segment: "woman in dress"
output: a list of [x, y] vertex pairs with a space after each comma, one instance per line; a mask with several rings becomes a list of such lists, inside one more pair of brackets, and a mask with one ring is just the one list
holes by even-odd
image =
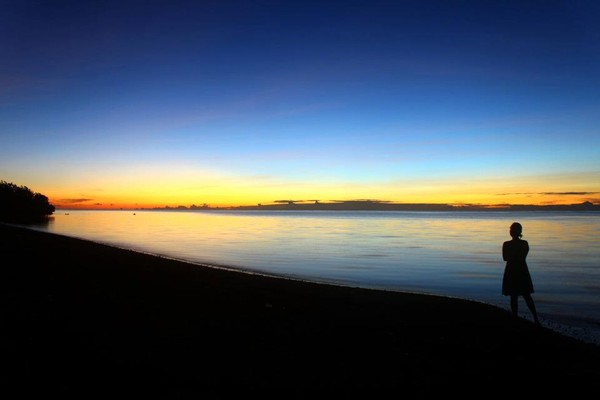
[[536, 325], [540, 325], [537, 314], [535, 304], [531, 295], [534, 291], [533, 285], [526, 261], [529, 250], [529, 246], [527, 241], [521, 239], [522, 235], [522, 225], [515, 221], [510, 227], [510, 235], [513, 239], [503, 243], [502, 252], [504, 261], [506, 261], [502, 284], [502, 294], [510, 297], [510, 305], [514, 317], [518, 318], [518, 297], [522, 296], [526, 303], [532, 315]]

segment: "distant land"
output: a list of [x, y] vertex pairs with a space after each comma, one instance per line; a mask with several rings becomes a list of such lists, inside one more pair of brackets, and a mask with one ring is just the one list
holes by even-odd
[[312, 210], [335, 211], [448, 211], [600, 211], [600, 205], [596, 205], [590, 202], [585, 202], [577, 204], [563, 205], [512, 205], [508, 204], [498, 205], [458, 205], [434, 203], [399, 203], [377, 200], [359, 200], [341, 201], [321, 202], [317, 200], [306, 201], [298, 200], [278, 200], [273, 203], [230, 207], [212, 207], [206, 203], [201, 206], [187, 206], [149, 208], [153, 210], [170, 210], [174, 211], [181, 210]]

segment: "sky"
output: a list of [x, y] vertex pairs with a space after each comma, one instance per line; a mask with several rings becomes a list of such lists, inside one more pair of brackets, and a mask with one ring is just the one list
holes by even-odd
[[127, 1], [0, 1], [0, 179], [46, 195], [57, 208], [171, 207], [196, 205], [225, 206], [267, 204], [279, 200], [347, 200], [366, 199], [408, 203], [489, 204], [573, 204], [588, 201], [600, 205], [600, 1], [307, 1]]

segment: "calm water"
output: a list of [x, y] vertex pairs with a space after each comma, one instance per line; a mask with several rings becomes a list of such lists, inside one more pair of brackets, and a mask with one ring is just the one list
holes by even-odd
[[[228, 267], [241, 270], [351, 286], [435, 294], [470, 299], [496, 305], [508, 310], [508, 299], [499, 293], [504, 265], [501, 254], [502, 241], [509, 240], [509, 225], [516, 220], [524, 226], [523, 239], [528, 240], [531, 248], [528, 261], [535, 288], [534, 297], [543, 325], [589, 342], [600, 344], [600, 213], [584, 212], [378, 212], [260, 211], [94, 211], [58, 210], [49, 225], [37, 229], [187, 261]], [[520, 299], [520, 313], [531, 320], [524, 302]]]

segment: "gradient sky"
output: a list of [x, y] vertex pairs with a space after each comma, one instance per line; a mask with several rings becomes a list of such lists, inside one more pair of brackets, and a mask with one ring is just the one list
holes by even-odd
[[0, 179], [43, 193], [58, 207], [122, 207], [265, 204], [281, 199], [353, 200], [375, 199], [409, 203], [530, 204], [600, 202], [600, 2], [596, 1], [143, 1], [16, 1], [0, 1]]

